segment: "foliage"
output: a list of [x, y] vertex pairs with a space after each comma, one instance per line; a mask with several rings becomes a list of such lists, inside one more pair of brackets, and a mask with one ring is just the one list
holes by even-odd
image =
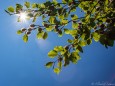
[[[53, 67], [55, 73], [57, 74], [61, 71], [62, 67], [69, 65], [71, 62], [75, 64], [80, 60], [80, 56], [79, 54], [80, 52], [83, 53], [83, 47], [91, 44], [93, 40], [100, 43], [107, 48], [110, 46], [112, 47], [114, 45], [115, 35], [115, 4], [114, 0], [62, 0], [62, 2], [59, 2], [55, 0], [51, 0], [53, 1], [47, 1], [41, 4], [37, 3], [35, 3], [25, 2], [24, 5], [18, 4], [16, 4], [16, 7], [9, 6], [7, 10], [4, 10], [10, 15], [16, 15], [21, 13], [24, 12], [27, 14], [28, 20], [32, 20], [33, 24], [26, 28], [22, 28], [22, 29], [17, 31], [17, 34], [23, 34], [23, 38], [24, 42], [27, 42], [29, 37], [29, 34], [31, 34], [31, 32], [36, 30], [37, 32], [37, 38], [39, 39], [43, 39], [45, 40], [48, 36], [48, 32], [52, 32], [57, 33], [59, 37], [63, 37], [63, 34], [71, 35], [73, 39], [69, 39], [67, 40], [68, 44], [64, 46], [55, 46], [54, 49], [49, 52], [48, 55], [51, 58], [55, 58], [56, 60], [57, 61], [49, 62], [45, 65], [48, 68]], [[40, 25], [36, 25], [35, 26], [34, 21], [35, 23], [38, 17], [42, 17], [42, 26]], [[77, 16], [79, 15], [76, 15], [77, 10], [75, 9], [80, 8], [84, 14], [84, 16], [80, 17]], [[71, 27], [73, 28], [66, 28], [64, 27], [71, 23]], [[20, 22], [20, 17], [19, 15], [18, 22]]]

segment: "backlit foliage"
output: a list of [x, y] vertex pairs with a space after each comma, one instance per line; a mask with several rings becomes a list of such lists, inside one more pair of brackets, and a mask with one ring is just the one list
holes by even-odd
[[[7, 10], [4, 10], [10, 15], [18, 15], [22, 13], [23, 12], [27, 14], [27, 20], [32, 20], [33, 23], [29, 26], [25, 28], [23, 28], [17, 31], [17, 34], [22, 34], [24, 42], [27, 42], [32, 31], [36, 31], [37, 32], [36, 37], [39, 39], [47, 39], [48, 35], [48, 32], [52, 32], [57, 33], [57, 34], [59, 37], [63, 37], [63, 34], [71, 35], [73, 39], [69, 39], [67, 40], [68, 44], [64, 46], [56, 46], [50, 51], [49, 51], [48, 55], [51, 59], [55, 58], [57, 60], [50, 62], [46, 63], [45, 67], [50, 68], [52, 67], [55, 73], [58, 74], [62, 69], [62, 67], [68, 66], [70, 63], [71, 62], [75, 64], [80, 60], [80, 56], [79, 54], [80, 52], [83, 53], [83, 47], [91, 44], [93, 39], [96, 42], [100, 42], [101, 44], [107, 48], [110, 46], [112, 47], [114, 45], [115, 35], [115, 1], [113, 0], [62, 0], [61, 2], [55, 1], [57, 0], [53, 0], [51, 1], [47, 1], [43, 3], [35, 3], [25, 2], [24, 5], [18, 4], [17, 3], [15, 7], [10, 6]], [[75, 12], [77, 12], [77, 8], [81, 9], [84, 15], [85, 16], [79, 17], [77, 16]], [[38, 17], [42, 17], [42, 25], [37, 24], [34, 24], [38, 18]], [[71, 23], [71, 28], [66, 28], [64, 27]], [[20, 15], [17, 20], [19, 22], [21, 22]]]

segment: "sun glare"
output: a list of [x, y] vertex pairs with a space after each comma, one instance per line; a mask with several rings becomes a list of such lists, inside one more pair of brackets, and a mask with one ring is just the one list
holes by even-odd
[[26, 21], [27, 17], [27, 16], [26, 12], [22, 12], [21, 14], [20, 12], [20, 20], [24, 22]]

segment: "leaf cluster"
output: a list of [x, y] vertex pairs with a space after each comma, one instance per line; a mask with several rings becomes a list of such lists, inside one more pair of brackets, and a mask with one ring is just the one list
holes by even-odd
[[[46, 63], [45, 67], [46, 66], [48, 68], [52, 67], [55, 73], [58, 75], [62, 68], [70, 64], [70, 62], [75, 63], [77, 63], [79, 59], [80, 61], [80, 57], [79, 52], [83, 53], [83, 47], [91, 44], [94, 39], [95, 42], [99, 42], [107, 48], [110, 46], [112, 47], [114, 45], [115, 35], [115, 5], [114, 0], [68, 0], [62, 0], [62, 2], [58, 2], [57, 0], [53, 0], [51, 1], [47, 1], [43, 3], [39, 4], [40, 3], [35, 3], [25, 2], [24, 5], [18, 4], [16, 4], [16, 7], [9, 6], [7, 10], [5, 10], [8, 14], [12, 15], [16, 15], [22, 13], [22, 12], [26, 12], [28, 17], [27, 20], [32, 20], [32, 24], [28, 27], [27, 28], [23, 28], [17, 31], [17, 34], [24, 34], [23, 37], [24, 42], [27, 42], [30, 34], [31, 34], [31, 32], [36, 30], [37, 32], [36, 37], [39, 39], [43, 39], [45, 40], [48, 36], [48, 32], [52, 32], [56, 33], [59, 37], [63, 37], [63, 34], [70, 35], [72, 36], [72, 39], [69, 39], [67, 40], [68, 44], [64, 46], [55, 46], [54, 49], [49, 52], [48, 55], [48, 56], [53, 59], [54, 58], [57, 60], [50, 62]], [[84, 16], [80, 17], [77, 16], [75, 12], [77, 12], [76, 8], [80, 8], [84, 14]], [[42, 17], [42, 25], [36, 25], [34, 24], [39, 17]], [[67, 28], [65, 27], [69, 24], [71, 24], [71, 28]], [[20, 15], [18, 18], [18, 22], [20, 22]]]

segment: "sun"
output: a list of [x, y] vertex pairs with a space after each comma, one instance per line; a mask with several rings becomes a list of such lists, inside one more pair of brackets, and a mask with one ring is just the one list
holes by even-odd
[[19, 15], [21, 21], [25, 22], [27, 18], [27, 13], [25, 12], [21, 12]]

